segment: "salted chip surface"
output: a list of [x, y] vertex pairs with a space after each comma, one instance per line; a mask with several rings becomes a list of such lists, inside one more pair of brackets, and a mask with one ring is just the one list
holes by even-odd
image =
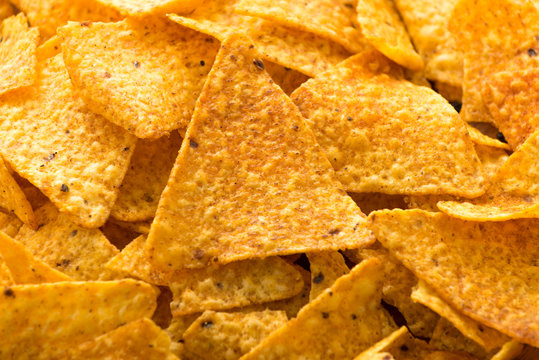
[[154, 217], [161, 194], [166, 185], [173, 165], [177, 156], [182, 140], [180, 136], [177, 132], [173, 132], [169, 135], [156, 140], [138, 140], [135, 149], [132, 159], [119, 191], [118, 197], [111, 211], [111, 217], [121, 221], [131, 222], [148, 220]]
[[151, 15], [159, 15], [169, 13], [188, 13], [194, 10], [204, 2], [201, 0], [97, 0], [97, 2], [116, 10], [121, 14], [127, 16], [135, 16], [135, 17]]
[[492, 184], [484, 195], [476, 199], [464, 202], [448, 201], [442, 201], [438, 203], [439, 209], [449, 215], [463, 219], [479, 221], [498, 221], [522, 218], [539, 218], [539, 166], [537, 160], [539, 156], [539, 130], [515, 152], [505, 161], [496, 174], [491, 180]]
[[3, 358], [30, 359], [50, 359], [59, 352], [112, 330], [123, 324], [150, 316], [154, 312], [156, 292], [149, 284], [132, 280], [121, 280], [108, 282], [64, 282], [36, 285], [18, 285], [0, 288], [0, 308], [4, 318], [0, 324], [0, 335], [3, 340], [0, 346], [0, 354]]
[[202, 93], [197, 102], [195, 112], [160, 203], [148, 237], [147, 246], [149, 254], [158, 268], [169, 271], [183, 267], [201, 267], [209, 263], [226, 263], [239, 260], [310, 251], [337, 250], [343, 248], [355, 248], [371, 243], [373, 238], [366, 228], [364, 216], [351, 198], [347, 196], [296, 107], [264, 70], [264, 66], [251, 42], [245, 37], [237, 35], [224, 42]]
[[434, 0], [395, 0], [395, 4], [404, 22], [416, 49], [423, 58], [425, 62], [425, 76], [430, 79], [439, 81], [456, 86], [461, 86], [463, 75], [463, 57], [458, 48], [448, 29], [448, 23], [452, 12], [459, 0], [446, 0], [442, 1]]
[[170, 352], [170, 339], [166, 333], [154, 323], [147, 318], [135, 321], [119, 327], [92, 340], [83, 343], [70, 350], [65, 354], [66, 358], [74, 360], [83, 359], [93, 359], [97, 360], [106, 359], [128, 360], [135, 359], [173, 360], [178, 358]]
[[342, 255], [338, 252], [306, 253], [310, 264], [311, 280], [311, 288], [309, 297], [311, 301], [314, 299], [327, 288], [331, 287], [336, 280], [350, 271]]
[[306, 2], [300, 2], [288, 0], [280, 0], [276, 1], [268, 0], [240, 0], [235, 10], [240, 14], [258, 17], [292, 28], [312, 33], [329, 39], [341, 45], [352, 53], [357, 53], [365, 49], [368, 45], [361, 32], [356, 24], [356, 15], [353, 2], [330, 0], [317, 0]]
[[76, 280], [106, 280], [114, 277], [114, 272], [105, 267], [108, 261], [114, 257], [119, 252], [107, 239], [99, 229], [89, 229], [81, 227], [71, 222], [68, 216], [58, 212], [54, 206], [49, 203], [36, 211], [38, 218], [46, 217], [46, 220], [39, 223], [39, 228], [35, 231], [26, 227], [22, 228], [15, 239], [20, 242], [36, 257], [55, 269]]
[[436, 294], [436, 292], [423, 281], [419, 281], [418, 285], [414, 290], [411, 295], [412, 300], [416, 301], [430, 308], [444, 318], [448, 320], [463, 334], [485, 348], [488, 351], [501, 347], [505, 342], [510, 341], [508, 337], [489, 327], [481, 324], [474, 320], [458, 312]]
[[392, 60], [401, 65], [412, 70], [418, 71], [422, 70], [424, 64], [421, 56], [416, 52], [405, 27], [392, 0], [368, 0], [366, 1], [358, 1], [356, 7], [358, 24], [360, 24], [361, 32], [367, 41], [373, 45], [378, 50]]
[[16, 215], [20, 220], [32, 227], [36, 226], [35, 218], [32, 207], [25, 194], [10, 173], [1, 156], [0, 157], [0, 207], [7, 211], [8, 213]]
[[233, 360], [238, 359], [243, 355], [247, 353], [271, 333], [287, 322], [287, 317], [285, 311], [276, 311], [266, 310], [245, 313], [241, 312], [228, 313], [209, 311], [205, 312], [193, 322], [183, 335], [183, 339], [187, 350], [197, 355], [202, 359], [217, 360]]
[[376, 51], [365, 51], [346, 60], [335, 67], [302, 85], [291, 96], [312, 129], [318, 142], [335, 169], [338, 177], [348, 192], [380, 192], [390, 194], [450, 194], [476, 198], [484, 192], [484, 181], [480, 164], [465, 126], [458, 114], [447, 101], [430, 89], [403, 80], [400, 68]]
[[539, 86], [536, 75], [539, 64], [536, 55], [539, 51], [539, 10], [533, 1], [495, 0], [469, 0], [459, 2], [448, 25], [465, 57], [465, 69], [463, 88], [463, 107], [460, 115], [467, 121], [494, 121], [513, 149], [517, 148], [539, 127], [539, 116], [533, 111], [528, 111], [529, 107], [537, 107], [539, 100], [537, 93]]
[[2, 134], [0, 141], [0, 152], [16, 172], [36, 186], [63, 212], [67, 213], [78, 224], [88, 227], [99, 227], [105, 222], [113, 205], [134, 148], [135, 138], [120, 128], [110, 123], [103, 118], [88, 111], [81, 100], [75, 96], [60, 54], [38, 64], [38, 78], [34, 85], [16, 90], [0, 96], [0, 130]]
[[1, 232], [0, 233], [0, 254], [9, 271], [14, 284], [35, 284], [65, 281], [70, 281], [71, 278], [52, 268], [31, 254], [31, 252], [22, 244], [18, 242]]
[[382, 323], [385, 315], [380, 304], [383, 272], [379, 260], [371, 259], [361, 263], [335, 282], [331, 288], [326, 290], [314, 300], [300, 310], [296, 318], [290, 320], [287, 324], [271, 334], [241, 359], [247, 360], [254, 359], [306, 358], [323, 359], [327, 358], [344, 359], [350, 359], [383, 337], [382, 330]]
[[37, 62], [36, 55], [36, 49], [39, 38], [39, 30], [36, 28], [29, 28], [26, 17], [22, 12], [17, 15], [9, 17], [1, 22], [0, 27], [0, 71], [3, 75], [0, 79], [0, 94], [3, 94], [11, 90], [26, 86], [32, 85], [36, 79], [36, 66]]
[[535, 346], [539, 343], [539, 326], [537, 320], [539, 301], [539, 279], [536, 263], [539, 253], [536, 243], [539, 237], [539, 228], [536, 220], [528, 219], [484, 223], [478, 222], [469, 222], [453, 218], [441, 213], [432, 213], [420, 210], [388, 210], [373, 212], [369, 217], [371, 227], [377, 239], [408, 268], [417, 276], [431, 286], [441, 298], [462, 313], [519, 341]]
[[147, 17], [143, 19], [128, 19], [115, 23], [90, 23], [86, 24], [70, 23], [58, 31], [63, 39], [62, 49], [67, 70], [75, 87], [90, 109], [141, 138], [158, 138], [176, 129], [185, 129], [189, 123], [197, 98], [201, 91], [218, 49], [218, 44], [214, 39], [181, 26], [165, 18]]
[[288, 27], [283, 26], [273, 22], [254, 17], [239, 14], [235, 12], [238, 0], [206, 0], [203, 5], [187, 16], [181, 16], [173, 14], [168, 15], [170, 19], [190, 28], [212, 36], [222, 41], [233, 32], [240, 32], [249, 36], [253, 41], [262, 58], [298, 71], [309, 76], [314, 76], [347, 58], [351, 54], [340, 45], [330, 40], [311, 33]]

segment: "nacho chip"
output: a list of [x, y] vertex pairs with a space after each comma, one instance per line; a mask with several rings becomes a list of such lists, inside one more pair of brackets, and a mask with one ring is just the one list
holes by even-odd
[[434, 290], [423, 281], [419, 281], [418, 285], [411, 294], [412, 299], [428, 307], [451, 322], [460, 332], [482, 346], [488, 351], [501, 347], [504, 343], [508, 341], [508, 337], [489, 327], [479, 323], [472, 319], [458, 312], [454, 308], [439, 297]]
[[405, 27], [392, 0], [369, 0], [367, 1], [358, 1], [356, 7], [358, 23], [360, 24], [362, 34], [374, 47], [386, 56], [397, 63], [405, 67], [415, 71], [420, 71], [423, 67], [423, 59], [415, 50]]
[[509, 157], [506, 151], [502, 149], [483, 145], [475, 144], [475, 149], [483, 167], [483, 173], [487, 179], [491, 179], [498, 173], [500, 169], [505, 163]]
[[267, 60], [298, 71], [309, 76], [313, 76], [326, 70], [350, 56], [350, 53], [341, 46], [328, 39], [303, 31], [286, 27], [258, 18], [237, 14], [235, 10], [238, 0], [208, 0], [188, 16], [168, 15], [170, 19], [185, 26], [212, 36], [223, 42], [231, 33], [240, 32], [246, 34], [253, 40], [263, 60]]
[[183, 336], [186, 349], [203, 359], [216, 360], [233, 360], [238, 359], [243, 355], [247, 353], [271, 333], [287, 322], [287, 317], [284, 311], [278, 311], [264, 310], [266, 311], [244, 313], [240, 312], [232, 313], [222, 313], [211, 311], [204, 312], [185, 332]]
[[0, 211], [0, 231], [1, 231], [7, 235], [14, 238], [17, 234], [19, 230], [23, 225], [22, 221], [15, 216], [16, 215], [1, 213]]
[[128, 19], [115, 23], [96, 23], [88, 24], [70, 23], [58, 31], [63, 40], [62, 47], [66, 66], [74, 85], [90, 109], [141, 138], [158, 138], [176, 129], [185, 129], [189, 123], [196, 101], [211, 67], [218, 48], [217, 42], [210, 37], [195, 32], [165, 19], [157, 18]]
[[25, 195], [17, 183], [8, 170], [1, 156], [0, 157], [0, 207], [12, 214], [14, 214], [22, 221], [32, 227], [36, 227], [36, 223], [34, 214], [32, 208]]
[[363, 214], [341, 188], [329, 163], [320, 150], [312, 134], [295, 106], [263, 69], [263, 64], [250, 41], [245, 37], [237, 35], [224, 42], [200, 98], [167, 187], [164, 191], [146, 244], [149, 254], [158, 268], [168, 272], [183, 267], [201, 267], [210, 263], [226, 263], [250, 258], [292, 254], [307, 251], [319, 251], [361, 247], [373, 241], [372, 235], [366, 230]]
[[61, 53], [61, 39], [56, 35], [53, 36], [46, 41], [41, 44], [36, 50], [36, 55], [38, 62], [43, 62], [47, 59], [55, 56], [56, 55]]
[[411, 195], [404, 198], [408, 209], [419, 209], [431, 212], [438, 212], [440, 211], [437, 206], [437, 203], [441, 201], [446, 201], [463, 200], [463, 198], [453, 196], [449, 195]]
[[0, 231], [0, 253], [8, 268], [15, 284], [35, 284], [64, 281], [70, 281], [71, 278], [56, 270], [50, 267], [37, 258], [33, 256], [27, 248], [22, 244], [14, 240]]
[[259, 17], [278, 24], [318, 35], [330, 39], [339, 44], [352, 53], [356, 53], [361, 51], [368, 47], [367, 43], [361, 33], [356, 24], [356, 13], [352, 2], [345, 2], [330, 0], [320, 0], [305, 2], [300, 2], [288, 0], [275, 1], [269, 0], [240, 0], [236, 8], [237, 12], [244, 15]]
[[511, 340], [504, 344], [500, 351], [494, 355], [491, 359], [492, 360], [511, 360], [516, 358], [522, 351], [524, 347], [523, 344], [519, 343], [515, 340]]
[[167, 334], [156, 325], [150, 319], [142, 319], [129, 323], [95, 338], [95, 339], [85, 342], [68, 351], [65, 355], [68, 359], [79, 360], [85, 359], [92, 360], [110, 359], [123, 360], [134, 360], [138, 359], [143, 360], [149, 359], [156, 360], [172, 360], [177, 359], [170, 351], [170, 340]]
[[264, 63], [265, 69], [271, 77], [274, 82], [281, 87], [282, 91], [289, 95], [303, 83], [309, 79], [309, 77], [297, 71], [290, 68], [279, 65], [270, 61], [265, 61]]
[[151, 316], [155, 308], [155, 291], [150, 285], [132, 280], [121, 280], [110, 282], [65, 282], [37, 285], [18, 285], [0, 288], [0, 309], [3, 319], [0, 323], [0, 336], [3, 340], [0, 346], [0, 354], [2, 358], [30, 359], [51, 359], [59, 352], [112, 330], [125, 323]]
[[0, 22], [4, 19], [10, 17], [12, 14], [13, 16], [13, 8], [9, 0], [0, 0]]
[[88, 227], [99, 227], [104, 223], [116, 198], [120, 184], [127, 169], [136, 139], [120, 128], [109, 123], [104, 119], [86, 110], [81, 100], [75, 97], [68, 75], [63, 66], [61, 55], [57, 55], [38, 65], [38, 79], [35, 85], [13, 91], [0, 97], [0, 151], [6, 160], [18, 173], [40, 189], [61, 211], [67, 213], [78, 224]]
[[336, 280], [350, 271], [342, 255], [338, 252], [322, 252], [318, 253], [306, 253], [310, 264], [311, 280], [310, 301], [313, 300], [326, 289], [332, 286]]
[[[169, 326], [166, 331], [171, 340], [171, 351], [177, 356], [181, 359], [187, 358], [190, 359], [187, 355], [192, 355], [190, 354], [186, 354], [187, 352], [184, 345], [183, 335], [192, 323], [202, 314], [199, 313], [175, 317], [172, 318]], [[194, 358], [197, 355], [192, 354]]]
[[35, 211], [38, 218], [46, 217], [47, 221], [40, 222], [38, 230], [34, 231], [25, 227], [17, 235], [16, 240], [22, 243], [36, 257], [55, 269], [76, 280], [88, 280], [111, 279], [116, 274], [105, 267], [106, 263], [119, 252], [98, 229], [89, 229], [78, 226], [71, 222], [67, 215], [58, 212], [54, 206], [50, 203]]
[[297, 318], [293, 319], [266, 338], [261, 343], [241, 359], [246, 360], [256, 359], [305, 358], [318, 358], [351, 359], [360, 352], [382, 338], [382, 325], [385, 315], [380, 304], [382, 281], [381, 264], [378, 260], [372, 259], [363, 262], [351, 270], [349, 274], [343, 276], [336, 281], [330, 289], [326, 289], [322, 294], [303, 308], [298, 314]]
[[457, 86], [442, 82], [436, 81], [434, 84], [434, 89], [454, 106], [457, 104], [456, 109], [459, 112], [462, 106], [461, 100], [462, 102], [462, 86]]
[[462, 117], [468, 121], [494, 121], [514, 150], [519, 147], [539, 126], [539, 117], [536, 112], [527, 110], [539, 106], [537, 71], [539, 63], [536, 55], [539, 50], [539, 10], [532, 1], [495, 0], [462, 0], [456, 6], [449, 24], [450, 29], [465, 57], [465, 70]]
[[483, 347], [464, 335], [448, 320], [444, 318], [440, 318], [432, 335], [429, 341], [429, 344], [440, 350], [449, 351], [462, 351], [474, 356], [479, 359], [489, 359], [491, 354], [495, 353], [493, 352], [487, 353]]
[[477, 197], [483, 193], [483, 178], [477, 157], [465, 126], [454, 109], [442, 97], [426, 87], [418, 86], [403, 80], [400, 68], [375, 51], [366, 51], [349, 59], [314, 79], [309, 80], [291, 95], [313, 131], [318, 141], [347, 191], [358, 192], [381, 192], [389, 194], [451, 194], [469, 197]]
[[158, 15], [169, 13], [189, 13], [202, 4], [203, 0], [97, 0], [97, 2], [114, 9], [124, 16], [135, 16]]
[[454, 217], [478, 221], [497, 221], [522, 218], [539, 218], [539, 167], [537, 161], [539, 157], [539, 130], [534, 135], [506, 160], [492, 180], [492, 184], [484, 195], [479, 198], [466, 202], [444, 201], [437, 203], [440, 210]]
[[3, 75], [0, 79], [0, 94], [3, 94], [11, 90], [26, 86], [32, 85], [36, 79], [36, 49], [39, 38], [39, 30], [36, 28], [29, 28], [24, 14], [20, 13], [16, 16], [9, 17], [0, 23], [0, 71]]
[[539, 280], [536, 263], [539, 253], [539, 249], [536, 245], [539, 240], [539, 229], [537, 220], [518, 220], [482, 223], [461, 221], [440, 213], [431, 213], [420, 210], [388, 210], [373, 212], [369, 217], [371, 227], [379, 241], [407, 267], [434, 289], [441, 298], [457, 310], [477, 321], [495, 329], [519, 341], [535, 346], [539, 345], [539, 324], [536, 317], [539, 312]]
[[416, 49], [421, 55], [425, 62], [425, 74], [427, 78], [439, 81], [456, 86], [461, 86], [463, 74], [463, 61], [462, 56], [459, 52], [454, 40], [447, 28], [450, 16], [458, 0], [396, 0], [395, 4], [401, 15]]
[[39, 28], [42, 39], [48, 39], [55, 34], [58, 27], [66, 24], [69, 20], [76, 21], [117, 21], [121, 16], [113, 9], [101, 5], [95, 0], [12, 0], [12, 3], [19, 9], [26, 14], [31, 25]]
[[182, 140], [177, 132], [172, 132], [169, 137], [166, 136], [157, 140], [138, 140], [129, 168], [122, 183], [118, 197], [111, 211], [111, 217], [120, 221], [131, 222], [144, 221], [153, 218], [162, 192], [166, 185], [173, 165], [178, 153]]
[[477, 145], [487, 146], [507, 150], [511, 150], [508, 144], [500, 141], [484, 134], [477, 128], [467, 123], [467, 129], [471, 139]]
[[349, 193], [349, 195], [364, 213], [368, 214], [373, 211], [377, 210], [386, 209], [391, 209], [398, 208], [405, 209], [406, 205], [404, 201], [404, 196], [400, 195], [391, 195], [380, 193]]

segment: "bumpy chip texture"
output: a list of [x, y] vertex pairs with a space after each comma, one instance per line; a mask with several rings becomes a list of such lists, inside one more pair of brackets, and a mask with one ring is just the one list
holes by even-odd
[[373, 241], [371, 234], [366, 230], [364, 216], [354, 203], [341, 188], [334, 173], [296, 107], [264, 70], [264, 66], [251, 42], [240, 34], [224, 42], [197, 105], [195, 112], [167, 186], [164, 191], [148, 237], [147, 248], [157, 267], [165, 271], [186, 267], [201, 267], [209, 263], [225, 263], [256, 257], [291, 254], [306, 251], [337, 250], [343, 248], [356, 248]]
[[203, 86], [218, 48], [217, 42], [212, 38], [178, 25], [166, 19], [152, 17], [143, 19], [128, 19], [115, 23], [92, 23], [85, 26], [73, 22], [59, 30], [63, 39], [62, 48], [67, 69], [74, 85], [90, 109], [141, 138], [158, 138], [176, 129], [185, 129], [189, 123], [196, 100]]
[[311, 276], [311, 289], [309, 297], [311, 301], [314, 299], [327, 288], [331, 287], [336, 280], [350, 271], [342, 255], [338, 252], [321, 252], [319, 253], [308, 253], [307, 256], [309, 260]]
[[380, 192], [388, 194], [452, 194], [475, 198], [484, 192], [484, 183], [480, 165], [464, 123], [448, 102], [430, 89], [403, 80], [400, 68], [376, 51], [366, 51], [352, 57], [317, 77], [306, 82], [291, 95], [316, 136], [317, 140], [336, 171], [337, 175], [348, 192]]
[[517, 340], [535, 346], [539, 345], [539, 326], [537, 320], [539, 301], [539, 278], [537, 268], [539, 228], [536, 220], [523, 219], [500, 222], [468, 222], [453, 218], [441, 213], [432, 213], [420, 210], [395, 210], [391, 211], [378, 211], [370, 214], [371, 227], [377, 239], [408, 268], [433, 288], [440, 297], [460, 312]]

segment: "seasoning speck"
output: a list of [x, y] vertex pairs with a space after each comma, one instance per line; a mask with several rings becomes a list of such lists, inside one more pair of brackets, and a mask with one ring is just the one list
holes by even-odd
[[200, 63], [201, 66], [205, 66], [205, 61], [203, 60], [201, 60]]
[[262, 61], [258, 59], [254, 59], [253, 62], [255, 66], [262, 70], [264, 70], [264, 65]]
[[204, 321], [206, 322], [202, 322], [201, 325], [202, 328], [210, 328], [213, 324], [213, 322], [211, 321]]
[[537, 53], [535, 49], [531, 48], [529, 50], [528, 48], [528, 52], [527, 50], [529, 56], [532, 57], [538, 56], [537, 55]]
[[11, 297], [15, 298], [15, 295], [12, 289], [8, 287], [4, 289], [4, 295], [8, 297]]
[[321, 283], [324, 279], [324, 276], [321, 272], [313, 278], [313, 282], [316, 284], [317, 284]]
[[325, 312], [322, 312], [322, 317], [325, 319], [329, 318], [329, 313]]
[[69, 190], [68, 186], [66, 184], [62, 184], [60, 190], [63, 192], [68, 192]]
[[198, 147], [198, 143], [191, 139], [190, 138], [189, 143], [191, 148], [196, 148]]
[[140, 67], [140, 63], [138, 61], [134, 61], [133, 64], [135, 67], [135, 68], [139, 68]]

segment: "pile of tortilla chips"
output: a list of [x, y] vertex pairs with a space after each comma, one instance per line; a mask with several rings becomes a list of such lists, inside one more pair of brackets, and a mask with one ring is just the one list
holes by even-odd
[[473, 360], [530, 360], [539, 358], [539, 2], [532, 0], [276, 0], [0, 0], [0, 359], [200, 359]]

